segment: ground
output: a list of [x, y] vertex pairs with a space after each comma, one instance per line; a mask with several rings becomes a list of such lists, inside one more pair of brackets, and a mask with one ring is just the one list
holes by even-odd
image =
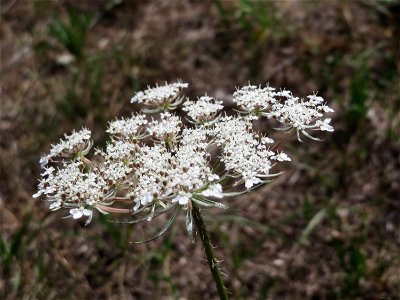
[[323, 136], [323, 142], [289, 140], [285, 150], [294, 158], [284, 166], [285, 174], [251, 194], [225, 200], [230, 209], [203, 211], [228, 290], [232, 299], [400, 299], [400, 113], [400, 3], [396, 1], [221, 1], [130, 1], [126, 0], [72, 1], [1, 1], [0, 47], [1, 51], [0, 187], [1, 233], [1, 266], [0, 291], [5, 299], [213, 299], [218, 297], [200, 242], [192, 244], [186, 235], [183, 215], [168, 233], [154, 241], [139, 245], [130, 243], [150, 236], [162, 226], [162, 221], [134, 225], [112, 223], [102, 216], [88, 226], [63, 218], [64, 212], [49, 212], [47, 203], [33, 199], [40, 172], [38, 160], [62, 134], [85, 125], [93, 130], [96, 145], [104, 145], [107, 139], [104, 130], [109, 120], [128, 115], [137, 108], [128, 102], [134, 92], [156, 83], [181, 79], [189, 82], [188, 96], [194, 98], [206, 92], [230, 105], [234, 88], [249, 82], [288, 89], [303, 97], [317, 90], [335, 110], [332, 122], [336, 132]]

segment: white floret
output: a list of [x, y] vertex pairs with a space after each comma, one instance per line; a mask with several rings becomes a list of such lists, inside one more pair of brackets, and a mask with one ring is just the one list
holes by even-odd
[[215, 117], [217, 113], [223, 109], [222, 101], [218, 101], [211, 97], [206, 95], [201, 97], [196, 101], [188, 101], [184, 102], [182, 110], [186, 111], [189, 117], [196, 121], [209, 120]]
[[91, 135], [91, 131], [86, 128], [83, 128], [79, 131], [74, 131], [69, 135], [65, 134], [63, 140], [62, 138], [58, 144], [53, 144], [48, 155], [42, 157], [39, 162], [42, 167], [46, 166], [51, 159], [58, 157], [72, 157], [79, 152], [86, 154], [89, 150], [91, 146], [91, 141], [90, 143]]
[[223, 198], [223, 192], [222, 185], [220, 184], [212, 184], [214, 185], [210, 185], [206, 190], [205, 189], [202, 193], [203, 196], [208, 197]]
[[125, 119], [121, 119], [110, 122], [107, 130], [105, 131], [117, 138], [132, 139], [140, 138], [142, 135], [141, 131], [144, 126], [148, 123], [144, 115], [133, 115], [132, 117]]
[[248, 112], [259, 111], [263, 111], [267, 109], [276, 102], [274, 88], [267, 86], [263, 88], [252, 85], [248, 85], [236, 90], [233, 96], [233, 101], [242, 109]]
[[160, 114], [161, 120], [153, 120], [149, 125], [148, 129], [149, 134], [154, 134], [156, 138], [160, 139], [160, 140], [177, 136], [180, 132], [182, 127], [182, 123], [181, 119], [177, 116], [168, 112]]
[[179, 82], [175, 82], [177, 83], [166, 84], [162, 86], [157, 86], [153, 88], [148, 88], [147, 90], [138, 92], [131, 100], [132, 103], [136, 102], [139, 103], [149, 104], [160, 103], [166, 100], [169, 100], [177, 98], [181, 90], [188, 87], [188, 83]]

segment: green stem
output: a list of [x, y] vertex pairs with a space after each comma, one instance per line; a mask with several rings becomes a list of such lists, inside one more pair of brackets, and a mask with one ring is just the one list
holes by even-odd
[[228, 299], [228, 296], [221, 275], [220, 271], [217, 264], [217, 261], [214, 254], [213, 247], [210, 240], [204, 221], [200, 212], [196, 204], [192, 202], [192, 212], [193, 218], [197, 228], [204, 248], [207, 258], [208, 264], [213, 276], [219, 295], [220, 299], [224, 300]]

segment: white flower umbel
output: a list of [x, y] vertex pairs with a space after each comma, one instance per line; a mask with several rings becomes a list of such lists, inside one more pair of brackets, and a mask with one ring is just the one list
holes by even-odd
[[183, 192], [189, 192], [193, 193], [213, 181], [220, 178], [214, 174], [209, 164], [207, 157], [207, 152], [198, 148], [194, 143], [189, 145], [182, 145], [177, 151], [173, 158], [169, 172], [169, 185], [172, 191], [176, 194]]
[[105, 164], [101, 165], [98, 172], [111, 186], [118, 185], [124, 186], [126, 181], [133, 171], [133, 170], [126, 162], [122, 161], [116, 161], [112, 160], [114, 161], [109, 161]]
[[160, 120], [154, 120], [151, 122], [149, 124], [148, 130], [149, 134], [154, 135], [157, 140], [162, 140], [168, 142], [175, 141], [181, 130], [183, 124], [180, 118], [177, 116], [168, 112], [160, 113]]
[[213, 129], [209, 128], [210, 127], [200, 126], [202, 127], [192, 128], [184, 128], [181, 135], [180, 144], [184, 146], [195, 145], [197, 149], [206, 150], [208, 149], [213, 140], [213, 133], [214, 133]]
[[218, 144], [221, 145], [223, 153], [221, 160], [224, 164], [226, 169], [233, 172], [241, 176], [246, 188], [248, 189], [264, 181], [259, 178], [266, 178], [275, 176], [275, 174], [270, 174], [270, 170], [272, 166], [271, 159], [275, 158], [275, 153], [268, 148], [265, 144], [266, 139], [261, 141], [248, 131], [252, 127], [248, 120], [238, 117], [234, 118], [230, 117], [225, 117], [216, 127]]
[[80, 161], [64, 163], [63, 164], [62, 168], [56, 169], [52, 168], [47, 169], [44, 177], [39, 184], [39, 191], [33, 196], [38, 197], [42, 195], [47, 196], [47, 200], [51, 202], [50, 209], [55, 210], [64, 207], [92, 207], [97, 203], [102, 202], [104, 195], [108, 190], [106, 182], [104, 178], [93, 172], [85, 172], [85, 165]]
[[[48, 201], [51, 212], [66, 209], [70, 212], [67, 217], [74, 220], [86, 219], [86, 225], [90, 222], [96, 210], [104, 214], [124, 214], [133, 218], [127, 222], [150, 221], [161, 214], [170, 213], [169, 219], [154, 238], [163, 234], [173, 223], [180, 211], [186, 211], [186, 229], [191, 239], [196, 226], [206, 252], [208, 262], [222, 299], [228, 299], [223, 284], [207, 231], [199, 209], [211, 207], [226, 208], [223, 198], [245, 193], [268, 182], [280, 173], [273, 172], [274, 166], [292, 160], [282, 149], [285, 139], [275, 141], [264, 134], [255, 130], [265, 123], [258, 122], [261, 117], [274, 118], [286, 126], [281, 129], [291, 132], [301, 133], [314, 140], [307, 130], [334, 131], [330, 118], [325, 118], [325, 114], [334, 111], [324, 103], [323, 98], [314, 94], [304, 100], [293, 96], [291, 92], [284, 90], [277, 92], [273, 88], [250, 85], [237, 89], [233, 95], [239, 114], [226, 116], [233, 111], [223, 113], [223, 103], [208, 96], [203, 96], [194, 101], [184, 102], [182, 110], [188, 114], [182, 118], [167, 111], [177, 108], [184, 99], [180, 94], [183, 89], [189, 86], [185, 83], [176, 82], [138, 92], [131, 101], [143, 104], [147, 113], [162, 112], [149, 121], [143, 114], [135, 114], [128, 118], [110, 122], [107, 131], [110, 138], [104, 150], [99, 149], [92, 155], [88, 152], [91, 148], [90, 131], [84, 128], [67, 136], [57, 144], [51, 146], [50, 153], [41, 159], [41, 165], [51, 164], [42, 171], [37, 193], [32, 196]], [[187, 120], [189, 124], [185, 124], [182, 120]]]
[[145, 138], [145, 133], [144, 127], [148, 122], [144, 115], [136, 114], [138, 115], [132, 115], [132, 117], [125, 119], [118, 119], [109, 123], [109, 128], [105, 131], [112, 134], [114, 138], [119, 139], [131, 139], [135, 140]]
[[107, 159], [110, 160], [126, 160], [130, 161], [131, 156], [132, 158], [137, 150], [137, 145], [128, 141], [118, 140], [107, 144], [106, 148], [106, 152], [101, 154]]
[[131, 189], [130, 194], [133, 198], [135, 203], [135, 210], [137, 210], [140, 205], [144, 206], [152, 203], [154, 199], [167, 199], [171, 193], [168, 180], [168, 172], [170, 168], [171, 155], [163, 145], [154, 145], [153, 147], [143, 146], [140, 150], [135, 161], [136, 168], [135, 169], [135, 180], [136, 184]]
[[145, 110], [145, 112], [155, 112], [161, 110], [171, 110], [176, 109], [179, 104], [184, 100], [180, 96], [179, 98], [181, 90], [188, 87], [188, 83], [178, 82], [169, 84], [167, 83], [164, 85], [151, 88], [149, 87], [147, 90], [138, 92], [131, 100], [132, 103], [142, 103], [153, 108], [153, 110]]
[[282, 130], [288, 130], [295, 129], [297, 134], [298, 140], [301, 141], [299, 133], [302, 133], [309, 138], [316, 140], [319, 140], [311, 135], [306, 131], [311, 129], [311, 130], [334, 131], [333, 127], [329, 125], [331, 118], [321, 120], [325, 113], [333, 112], [333, 109], [323, 104], [325, 99], [314, 94], [307, 97], [308, 100], [301, 99], [293, 96], [290, 92], [285, 91], [278, 94], [282, 99], [279, 103], [274, 104], [270, 112], [265, 113], [266, 117], [271, 117], [277, 120], [286, 126]]
[[61, 159], [74, 157], [80, 154], [86, 155], [89, 151], [92, 145], [91, 140], [91, 131], [83, 127], [81, 130], [77, 132], [73, 131], [72, 134], [68, 135], [65, 134], [63, 139], [57, 144], [53, 144], [50, 149], [50, 153], [42, 157], [39, 162], [42, 167], [46, 166], [49, 162], [49, 160], [59, 158]]
[[248, 85], [236, 90], [233, 95], [233, 100], [244, 112], [253, 113], [257, 115], [262, 112], [266, 111], [268, 109], [274, 104], [276, 103], [275, 95], [276, 95], [274, 88], [267, 86], [263, 88], [260, 86]]
[[218, 114], [223, 108], [222, 101], [218, 101], [211, 97], [206, 95], [201, 97], [196, 101], [184, 101], [182, 110], [187, 112], [187, 115], [194, 121], [200, 123], [205, 123], [210, 122], [215, 120]]
[[89, 223], [95, 209], [102, 213], [132, 215], [133, 221], [149, 220], [165, 212], [173, 211], [171, 219], [165, 225], [169, 227], [181, 207], [186, 210], [187, 230], [191, 236], [193, 228], [192, 212], [195, 206], [224, 208], [223, 197], [245, 193], [265, 183], [278, 174], [272, 171], [275, 165], [292, 160], [281, 148], [283, 141], [275, 141], [264, 134], [255, 131], [255, 125], [260, 117], [273, 118], [286, 125], [283, 129], [303, 133], [312, 138], [305, 130], [333, 131], [330, 118], [324, 118], [325, 114], [334, 111], [324, 103], [323, 98], [315, 95], [308, 96], [306, 100], [298, 99], [286, 90], [277, 92], [273, 88], [250, 85], [236, 90], [232, 98], [242, 113], [235, 115], [222, 117], [223, 103], [208, 96], [203, 96], [194, 101], [187, 100], [182, 107], [190, 124], [184, 124], [183, 118], [164, 110], [175, 109], [183, 99], [180, 94], [186, 83], [178, 82], [155, 87], [136, 94], [131, 100], [152, 108], [152, 112], [165, 111], [151, 117], [151, 121], [143, 114], [134, 114], [129, 118], [118, 119], [110, 122], [106, 132], [111, 136], [104, 150], [98, 149], [91, 157], [89, 151], [92, 145], [89, 130], [85, 128], [65, 137], [57, 144], [51, 146], [50, 153], [40, 160], [43, 164], [52, 163], [42, 171], [37, 193], [32, 196], [43, 198], [48, 201], [50, 210], [68, 209], [72, 219], [79, 219], [86, 216]]

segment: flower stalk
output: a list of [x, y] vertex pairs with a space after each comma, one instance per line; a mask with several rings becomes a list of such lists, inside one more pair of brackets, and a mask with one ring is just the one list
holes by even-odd
[[199, 209], [195, 203], [192, 203], [192, 209], [193, 219], [195, 223], [201, 239], [207, 259], [209, 267], [213, 276], [219, 295], [220, 299], [229, 299], [222, 279], [221, 273], [218, 267], [218, 263], [215, 257], [212, 244], [208, 233], [202, 216]]

